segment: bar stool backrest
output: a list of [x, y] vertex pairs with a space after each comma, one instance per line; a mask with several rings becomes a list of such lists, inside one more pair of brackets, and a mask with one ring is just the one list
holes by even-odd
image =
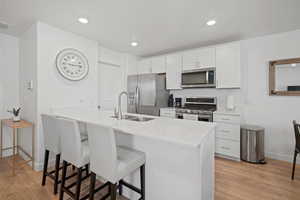
[[117, 163], [117, 150], [114, 131], [112, 128], [104, 126], [92, 124], [88, 124], [87, 127], [88, 131], [90, 154], [90, 167], [93, 172], [100, 175], [100, 176], [113, 183], [116, 181]]
[[296, 149], [296, 150], [300, 152], [300, 124], [299, 124], [294, 120], [293, 122], [295, 134]]
[[63, 118], [58, 118], [59, 122], [58, 123], [58, 127], [61, 133], [61, 144], [62, 156], [63, 160], [67, 161], [67, 162], [71, 163], [77, 167], [81, 167], [83, 166], [82, 161], [82, 146], [80, 134], [79, 126], [76, 120], [69, 119]]
[[54, 116], [43, 114], [42, 113], [41, 117], [43, 129], [44, 137], [44, 144], [46, 149], [56, 154], [57, 154], [61, 153], [60, 142], [60, 131], [58, 128], [58, 121], [56, 117]]

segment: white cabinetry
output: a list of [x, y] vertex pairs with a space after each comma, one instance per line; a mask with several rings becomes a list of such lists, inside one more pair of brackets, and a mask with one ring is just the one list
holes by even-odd
[[220, 113], [216, 112], [214, 114], [214, 120], [217, 124], [216, 133], [216, 148], [215, 150], [217, 155], [224, 157], [233, 159], [238, 160], [240, 160], [240, 115], [235, 113], [235, 114]]
[[160, 111], [160, 116], [163, 117], [172, 118], [176, 118], [176, 113], [175, 108], [161, 108]]
[[240, 60], [240, 42], [233, 42], [235, 43], [231, 43], [222, 45], [216, 47], [216, 72], [217, 84], [217, 88], [240, 88], [240, 68], [241, 63]]
[[165, 73], [166, 71], [166, 57], [164, 56], [156, 56], [158, 57], [154, 57], [143, 59], [142, 58], [139, 62], [138, 60], [138, 70], [139, 74], [154, 73]]
[[187, 51], [183, 52], [183, 70], [191, 70], [204, 68], [211, 67], [215, 67], [215, 48], [213, 47], [206, 47], [208, 48], [203, 48]]
[[138, 74], [141, 74], [152, 73], [152, 60], [149, 58], [145, 59], [143, 59], [138, 62]]
[[165, 73], [166, 71], [166, 57], [164, 56], [160, 56], [156, 57], [153, 57], [152, 60], [152, 73]]
[[127, 59], [127, 75], [134, 75], [138, 74], [137, 58], [134, 56], [128, 56]]
[[167, 89], [181, 89], [181, 82], [182, 64], [182, 56], [179, 54], [171, 54], [166, 56], [166, 85]]

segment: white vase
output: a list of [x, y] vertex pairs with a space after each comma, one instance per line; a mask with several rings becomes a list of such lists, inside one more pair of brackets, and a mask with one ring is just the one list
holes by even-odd
[[16, 116], [13, 116], [13, 121], [15, 122], [19, 122], [20, 120], [20, 115]]

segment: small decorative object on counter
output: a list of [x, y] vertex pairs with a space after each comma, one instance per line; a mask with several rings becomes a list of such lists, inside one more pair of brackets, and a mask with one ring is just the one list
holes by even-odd
[[8, 112], [13, 114], [13, 121], [15, 122], [19, 122], [20, 120], [20, 112], [21, 108], [19, 107], [17, 108], [13, 108], [13, 110], [12, 111], [8, 110]]

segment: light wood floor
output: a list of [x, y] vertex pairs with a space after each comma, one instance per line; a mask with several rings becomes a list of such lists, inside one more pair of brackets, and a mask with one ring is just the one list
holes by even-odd
[[[215, 199], [218, 200], [300, 200], [300, 166], [297, 166], [295, 180], [293, 181], [290, 180], [291, 170], [291, 164], [286, 162], [272, 160], [268, 160], [268, 164], [264, 165], [255, 165], [242, 162], [238, 162], [217, 158], [216, 161], [216, 184]], [[16, 175], [12, 176], [8, 165], [9, 159], [0, 160], [0, 200], [57, 200], [58, 198], [52, 194], [52, 184], [50, 180], [45, 187], [41, 187], [41, 172], [33, 172], [30, 167], [25, 167], [22, 169], [18, 170]]]

